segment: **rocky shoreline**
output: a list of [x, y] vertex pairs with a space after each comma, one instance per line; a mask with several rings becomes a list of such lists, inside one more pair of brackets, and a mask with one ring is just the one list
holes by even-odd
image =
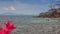
[[40, 15], [36, 17], [41, 18], [60, 18], [60, 8], [56, 9], [51, 9], [47, 11], [49, 12], [42, 13], [38, 14]]

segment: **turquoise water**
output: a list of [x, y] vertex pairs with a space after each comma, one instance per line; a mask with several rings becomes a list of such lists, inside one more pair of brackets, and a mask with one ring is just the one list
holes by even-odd
[[35, 23], [48, 24], [56, 24], [56, 22], [60, 22], [59, 21], [51, 19], [38, 18], [34, 18], [31, 16], [0, 16], [0, 23], [3, 24], [5, 20], [7, 22], [9, 18], [11, 22], [17, 25], [23, 26], [31, 23]]

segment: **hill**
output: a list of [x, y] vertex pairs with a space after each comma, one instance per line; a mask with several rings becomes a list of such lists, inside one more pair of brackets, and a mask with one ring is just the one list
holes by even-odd
[[40, 13], [38, 17], [45, 18], [60, 18], [60, 8], [56, 9], [51, 9], [47, 12], [43, 13]]

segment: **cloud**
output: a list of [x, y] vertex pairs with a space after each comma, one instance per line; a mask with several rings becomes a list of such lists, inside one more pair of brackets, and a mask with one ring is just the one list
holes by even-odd
[[46, 5], [41, 4], [41, 5], [32, 4], [34, 5], [30, 4], [28, 4], [19, 2], [15, 1], [17, 2], [8, 2], [10, 3], [6, 2], [1, 2], [4, 3], [0, 5], [2, 9], [0, 13], [12, 12], [17, 14], [30, 15], [37, 15], [41, 13], [42, 12], [46, 12], [49, 8], [46, 3]]
[[8, 11], [15, 10], [16, 10], [16, 8], [12, 6], [4, 8], [4, 10]]

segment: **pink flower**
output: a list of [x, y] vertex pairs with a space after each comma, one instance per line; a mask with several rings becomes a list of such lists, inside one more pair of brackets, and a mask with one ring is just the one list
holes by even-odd
[[16, 30], [16, 26], [10, 22], [10, 21], [9, 19], [7, 23], [5, 23], [6, 27], [7, 28], [4, 28], [0, 27], [1, 31], [0, 29], [0, 34], [10, 34], [15, 28]]

